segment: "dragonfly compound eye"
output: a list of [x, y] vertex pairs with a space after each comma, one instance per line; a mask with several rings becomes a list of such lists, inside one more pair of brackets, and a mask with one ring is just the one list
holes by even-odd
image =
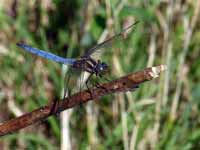
[[103, 71], [107, 70], [108, 69], [108, 65], [106, 63], [102, 62], [100, 66], [100, 70]]

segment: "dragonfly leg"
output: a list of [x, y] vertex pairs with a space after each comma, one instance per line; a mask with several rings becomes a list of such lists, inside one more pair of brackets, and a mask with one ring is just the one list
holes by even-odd
[[[95, 87], [105, 89], [103, 90], [107, 90], [103, 85], [102, 87], [98, 81], [94, 82], [96, 83]], [[102, 78], [102, 76], [98, 76], [96, 77]]]
[[94, 84], [95, 87], [100, 88], [101, 86], [99, 82], [97, 81], [95, 81], [95, 86]]
[[105, 81], [109, 82], [112, 81], [107, 78], [103, 76], [101, 76], [99, 77], [105, 80]]

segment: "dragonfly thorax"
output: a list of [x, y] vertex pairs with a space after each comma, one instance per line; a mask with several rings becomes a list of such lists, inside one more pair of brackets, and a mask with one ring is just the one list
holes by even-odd
[[97, 61], [93, 59], [90, 57], [82, 57], [82, 58], [78, 60], [73, 64], [73, 68], [74, 68], [84, 71], [91, 73], [91, 74], [95, 74], [96, 76], [100, 76], [104, 74], [104, 73], [108, 71], [108, 65], [106, 63], [102, 62], [99, 60]]

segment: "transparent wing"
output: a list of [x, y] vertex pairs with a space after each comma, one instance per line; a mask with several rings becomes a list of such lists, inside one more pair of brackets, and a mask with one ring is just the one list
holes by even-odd
[[61, 63], [72, 65], [76, 60], [72, 58], [66, 58], [60, 57], [49, 52], [46, 52], [46, 51], [31, 47], [31, 46], [23, 44], [17, 43], [17, 47], [18, 46], [29, 52], [30, 52], [41, 57], [51, 60]]
[[71, 75], [72, 77], [72, 70], [73, 72], [72, 68], [69, 68], [67, 72], [65, 72], [64, 77], [64, 84], [63, 88], [64, 88], [63, 96], [63, 100], [64, 100], [66, 96], [70, 96], [72, 94], [70, 93], [71, 91], [70, 87], [71, 89], [70, 85], [69, 87], [70, 79]]
[[106, 40], [101, 43], [98, 44], [91, 48], [87, 51], [85, 53], [83, 56], [84, 57], [92, 56], [93, 53], [102, 53], [99, 51], [102, 51], [102, 48], [109, 47], [113, 45], [115, 43], [124, 39], [125, 33], [128, 33], [129, 29], [130, 31], [132, 27], [136, 25], [139, 21], [136, 21], [136, 22], [132, 24], [126, 28], [122, 30], [122, 31], [117, 34]]
[[81, 76], [83, 72], [80, 70], [70, 67], [69, 66], [69, 70], [66, 73], [64, 79], [64, 91], [63, 100], [67, 95], [70, 96], [74, 93], [79, 92], [80, 92], [80, 89], [82, 89], [84, 83], [77, 80], [82, 80]]

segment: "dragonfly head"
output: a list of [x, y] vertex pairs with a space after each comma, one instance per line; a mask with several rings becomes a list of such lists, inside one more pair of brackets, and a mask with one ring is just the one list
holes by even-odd
[[98, 74], [103, 74], [107, 72], [108, 70], [108, 65], [106, 63], [102, 62], [98, 64], [100, 65], [96, 66], [99, 68], [97, 68], [98, 70]]

